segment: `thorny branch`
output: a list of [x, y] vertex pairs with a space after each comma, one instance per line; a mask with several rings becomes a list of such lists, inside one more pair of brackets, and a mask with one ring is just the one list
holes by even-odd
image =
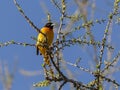
[[102, 73], [109, 69], [111, 65], [112, 66], [116, 61], [117, 63], [117, 61], [120, 56], [120, 51], [113, 60], [112, 62], [108, 63], [105, 67], [101, 72]]
[[[81, 70], [89, 73], [90, 74], [95, 76], [96, 78], [98, 75], [98, 73], [90, 71], [89, 69], [86, 69], [76, 64], [70, 63], [71, 62], [61, 61], [62, 62], [75, 67]], [[117, 84], [115, 85], [120, 86], [120, 83], [119, 85], [116, 81], [106, 77], [102, 75], [99, 75], [99, 77], [100, 77], [106, 81], [111, 82], [114, 84]], [[114, 58], [113, 62], [110, 63], [114, 64], [112, 63], [115, 62], [118, 57], [118, 55]], [[110, 67], [109, 65], [108, 67]], [[106, 68], [105, 67], [105, 69], [106, 69]]]
[[72, 62], [67, 62], [62, 60], [61, 62], [65, 63], [72, 66], [76, 67], [81, 70], [89, 73], [93, 75], [95, 73], [93, 72], [88, 69], [86, 69], [76, 64], [70, 63]]
[[14, 3], [19, 11], [23, 16], [30, 25], [39, 33], [40, 31], [40, 29], [34, 25], [34, 23], [26, 16], [24, 12], [20, 6], [17, 2], [18, 1], [14, 0]]
[[[63, 24], [64, 17], [66, 8], [66, 5], [65, 0], [61, 0], [61, 9], [55, 0], [52, 0], [52, 1], [54, 4], [59, 10], [61, 14], [60, 21], [60, 25], [58, 30], [57, 39], [58, 43], [59, 42], [61, 37], [61, 32]], [[60, 55], [59, 49], [58, 51], [59, 46], [56, 47], [57, 55], [57, 65], [59, 68], [59, 59], [60, 61], [59, 53]]]
[[12, 40], [4, 43], [0, 43], [0, 47], [2, 47], [7, 46], [12, 44], [25, 46], [35, 46], [35, 44], [32, 44], [20, 42], [16, 42]]
[[55, 6], [59, 9], [60, 13], [62, 13], [62, 10], [57, 2], [58, 1], [52, 0], [51, 0]]
[[88, 86], [87, 86], [84, 84], [80, 82], [76, 81], [72, 79], [67, 78], [62, 72], [60, 69], [60, 68], [57, 67], [53, 59], [51, 54], [49, 54], [50, 58], [51, 61], [53, 65], [59, 74], [59, 76], [60, 74], [62, 78], [65, 83], [69, 82], [73, 84], [74, 86], [78, 88], [83, 87], [84, 88], [91, 89], [95, 90], [96, 89]]
[[[113, 16], [117, 15], [118, 13], [118, 8], [119, 8], [118, 4], [120, 1], [116, 0], [114, 2], [114, 8], [113, 13], [109, 15], [109, 19], [107, 24], [106, 27], [102, 41], [102, 45], [100, 51], [99, 60], [98, 69], [98, 73], [99, 73], [98, 77], [96, 77], [98, 82], [97, 83], [98, 86], [96, 87], [99, 89], [101, 88], [99, 87], [101, 83], [100, 79], [101, 71], [102, 61], [105, 47], [105, 45], [107, 42], [107, 38], [110, 27], [113, 21]], [[105, 69], [111, 66], [109, 64], [106, 68], [105, 66]]]
[[65, 81], [60, 85], [59, 90], [61, 90], [63, 86], [68, 82]]
[[[52, 67], [56, 68], [55, 69], [59, 74], [59, 76], [57, 77], [55, 76], [54, 78], [48, 77], [46, 77], [46, 80], [57, 82], [62, 82], [59, 88], [59, 90], [61, 90], [63, 86], [67, 83], [72, 83], [77, 90], [82, 89], [80, 90], [85, 90], [87, 89], [92, 90], [96, 90], [100, 89], [100, 86], [101, 82], [106, 81], [109, 83], [110, 82], [118, 86], [120, 86], [120, 84], [116, 82], [116, 81], [109, 78], [108, 78], [102, 74], [104, 72], [114, 64], [118, 59], [120, 55], [120, 53], [114, 58], [112, 62], [106, 65], [102, 71], [101, 72], [101, 68], [103, 61], [103, 57], [104, 51], [106, 47], [109, 49], [115, 49], [112, 46], [108, 45], [107, 44], [107, 40], [108, 32], [113, 21], [113, 16], [117, 15], [118, 13], [118, 8], [119, 8], [118, 4], [120, 1], [116, 0], [115, 0], [114, 5], [114, 10], [112, 14], [110, 14], [108, 22], [105, 30], [104, 35], [101, 42], [94, 42], [90, 40], [90, 41], [83, 40], [80, 38], [75, 38], [68, 40], [61, 40], [60, 34], [61, 35], [62, 35], [61, 32], [63, 24], [63, 22], [66, 16], [65, 14], [66, 12], [66, 0], [61, 0], [61, 6], [54, 0], [51, 1], [54, 3], [54, 4], [59, 10], [61, 14], [60, 23], [60, 24], [57, 35], [57, 39], [53, 44], [51, 48], [53, 49], [51, 50], [49, 47], [46, 47], [50, 53], [48, 53], [48, 54], [50, 58], [51, 63], [52, 61]], [[99, 60], [99, 64], [97, 66], [97, 71], [94, 71], [94, 72], [88, 69], [86, 69], [78, 65], [78, 63], [74, 63], [66, 62], [61, 60], [61, 62], [63, 62], [69, 65], [76, 67], [81, 70], [87, 72], [95, 77], [96, 82], [94, 84], [95, 87], [92, 87], [79, 81], [72, 79], [68, 77], [62, 72], [61, 68], [57, 66], [53, 56], [55, 55], [57, 51], [61, 50], [66, 47], [68, 47], [75, 44], [79, 44], [81, 45], [85, 44], [88, 45], [92, 45], [101, 48], [100, 51]], [[31, 20], [27, 17], [22, 9], [18, 3], [14, 0], [14, 3], [19, 11], [22, 15], [33, 28], [39, 33], [41, 33], [39, 28], [36, 27]], [[7, 46], [12, 44], [26, 46], [34, 46], [35, 48], [35, 44], [31, 44], [25, 43], [16, 42], [12, 40], [4, 43], [0, 43], [0, 47], [2, 47]], [[76, 29], [78, 29], [88, 27], [90, 27], [94, 24], [92, 23], [87, 21], [86, 23], [82, 23], [84, 24]], [[58, 58], [57, 58], [57, 60], [60, 59]], [[58, 57], [60, 55], [56, 56]], [[62, 64], [59, 62], [58, 62], [58, 63]], [[46, 45], [41, 45], [44, 46]], [[99, 21], [98, 23], [100, 23]], [[51, 52], [52, 50], [52, 53]]]
[[[62, 45], [62, 46], [57, 49], [60, 50], [64, 48], [65, 47], [66, 47], [77, 44], [81, 44], [84, 45], [82, 44], [87, 45], [97, 45], [99, 48], [102, 44], [98, 41], [99, 42], [94, 42], [94, 43], [90, 41], [83, 40], [79, 38], [72, 38], [74, 39], [70, 39], [65, 41], [61, 40], [58, 42], [53, 42], [53, 43], [52, 47], [55, 48], [59, 45], [63, 44]], [[35, 46], [35, 44], [31, 44], [24, 42], [17, 42], [13, 40], [5, 42], [4, 43], [0, 42], [0, 47], [8, 46], [9, 45], [13, 44], [25, 46]], [[111, 46], [106, 44], [105, 47], [107, 47], [109, 49], [115, 49]], [[46, 46], [46, 44], [42, 45], [42, 44], [41, 42], [41, 46]], [[38, 40], [31, 38], [36, 41]]]

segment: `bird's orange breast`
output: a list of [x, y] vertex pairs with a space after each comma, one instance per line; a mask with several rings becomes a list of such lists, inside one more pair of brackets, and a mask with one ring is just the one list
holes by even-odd
[[[46, 37], [47, 39], [47, 43], [49, 47], [51, 44], [52, 44], [54, 36], [54, 34], [53, 30], [47, 27], [43, 27], [41, 30], [42, 33], [39, 33], [38, 36], [37, 41], [37, 45], [39, 49], [39, 51], [40, 51], [42, 55], [44, 55], [46, 51], [46, 49], [38, 45], [41, 43], [45, 43], [46, 41]], [[46, 35], [41, 34], [44, 33]]]

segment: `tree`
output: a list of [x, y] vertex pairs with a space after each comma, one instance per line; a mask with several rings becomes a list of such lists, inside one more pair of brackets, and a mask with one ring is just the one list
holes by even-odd
[[[94, 0], [93, 1], [83, 0], [73, 0], [74, 4], [74, 7], [70, 7], [67, 0], [51, 0], [51, 2], [54, 6], [54, 9], [58, 9], [57, 10], [60, 16], [59, 21], [58, 28], [56, 24], [57, 34], [57, 36], [53, 43], [51, 47], [50, 47], [43, 45], [44, 46], [48, 49], [47, 54], [49, 55], [50, 59], [50, 66], [44, 66], [43, 64], [44, 74], [45, 80], [34, 84], [33, 86], [38, 87], [48, 86], [53, 82], [58, 85], [58, 90], [60, 90], [66, 86], [66, 84], [70, 84], [70, 89], [81, 90], [101, 90], [108, 89], [110, 84], [113, 88], [117, 90], [120, 86], [120, 84], [117, 79], [114, 79], [110, 78], [110, 74], [115, 72], [118, 70], [119, 72], [119, 67], [116, 68], [117, 64], [119, 65], [118, 63], [120, 54], [119, 50], [116, 50], [114, 46], [112, 44], [112, 32], [114, 32], [115, 27], [114, 29], [113, 25], [119, 24], [119, 18], [120, 12], [119, 8], [120, 0], [115, 0], [112, 3], [113, 8], [107, 17], [104, 18], [102, 17], [95, 19], [96, 15], [95, 13], [95, 9], [97, 8]], [[39, 28], [32, 22], [24, 12], [20, 5], [14, 0], [14, 3], [17, 8], [22, 15], [26, 20], [37, 32], [41, 33]], [[3, 43], [1, 43], [0, 46], [1, 47], [7, 46], [11, 44], [35, 47], [37, 45], [33, 44], [25, 43], [20, 43], [13, 40]], [[51, 19], [52, 13], [47, 12], [47, 21], [55, 21]], [[95, 36], [98, 31], [99, 33], [102, 32], [102, 36]], [[90, 80], [82, 81], [82, 77], [86, 78], [90, 78]], [[76, 71], [80, 73], [84, 73], [82, 76], [74, 72]], [[66, 54], [66, 50], [72, 49], [72, 53], [67, 51], [67, 53]], [[117, 51], [117, 54], [113, 56], [114, 51]], [[36, 41], [36, 37], [32, 37], [32, 39]], [[92, 66], [87, 62], [92, 62]], [[49, 72], [52, 68], [53, 73]], [[72, 57], [77, 57], [76, 60]], [[76, 10], [73, 13], [72, 10]], [[81, 50], [85, 50], [87, 52], [85, 52]], [[100, 29], [98, 28], [101, 27]]]

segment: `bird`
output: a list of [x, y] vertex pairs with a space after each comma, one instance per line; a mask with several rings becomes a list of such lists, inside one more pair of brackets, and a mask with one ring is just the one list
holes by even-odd
[[54, 33], [53, 29], [54, 25], [52, 22], [47, 22], [49, 23], [46, 23], [44, 27], [43, 26], [38, 34], [36, 45], [36, 54], [39, 55], [39, 54], [43, 56], [45, 64], [48, 65], [50, 64], [49, 56], [47, 54], [47, 46], [49, 48], [51, 45], [53, 41], [54, 37]]

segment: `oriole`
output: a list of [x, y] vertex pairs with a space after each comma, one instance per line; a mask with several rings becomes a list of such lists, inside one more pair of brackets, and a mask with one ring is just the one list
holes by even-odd
[[36, 51], [37, 56], [39, 53], [40, 51], [40, 53], [44, 58], [44, 60], [45, 64], [49, 65], [50, 61], [49, 60], [49, 55], [48, 57], [46, 50], [47, 52], [47, 48], [43, 45], [47, 44], [48, 47], [51, 46], [52, 43], [54, 38], [54, 34], [53, 30], [54, 24], [50, 22], [48, 22], [48, 24], [47, 22], [43, 28], [41, 28], [41, 32], [43, 33], [39, 33], [37, 39], [36, 47], [37, 51], [36, 49], [37, 53]]

